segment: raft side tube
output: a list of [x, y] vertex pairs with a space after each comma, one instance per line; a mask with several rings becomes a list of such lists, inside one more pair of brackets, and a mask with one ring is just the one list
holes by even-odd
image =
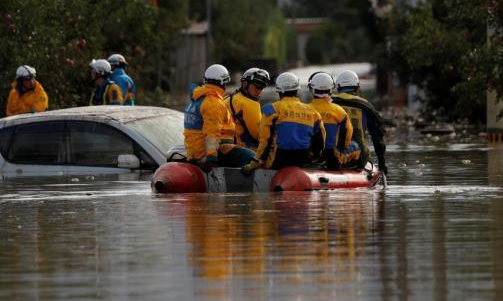
[[285, 167], [277, 172], [271, 180], [270, 191], [298, 191], [321, 190], [326, 190], [365, 187], [370, 188], [376, 185], [380, 177], [380, 173], [374, 167], [372, 171], [360, 170], [342, 170], [336, 171], [314, 170], [304, 169], [297, 167]]
[[192, 164], [180, 162], [168, 162], [158, 168], [152, 177], [151, 186], [152, 191], [156, 193], [198, 193], [207, 192], [205, 176], [200, 168]]

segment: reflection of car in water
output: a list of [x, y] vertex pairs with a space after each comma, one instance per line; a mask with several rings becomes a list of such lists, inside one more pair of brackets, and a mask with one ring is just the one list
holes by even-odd
[[183, 143], [183, 113], [166, 108], [139, 106], [89, 106], [50, 111], [33, 114], [23, 114], [0, 119], [0, 175], [4, 177], [29, 176], [70, 175], [128, 173], [134, 170], [154, 170], [167, 161], [166, 152], [174, 145]]

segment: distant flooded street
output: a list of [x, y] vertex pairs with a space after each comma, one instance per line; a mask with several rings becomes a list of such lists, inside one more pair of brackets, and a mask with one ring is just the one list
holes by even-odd
[[462, 300], [503, 300], [503, 149], [495, 149], [479, 140], [452, 144], [440, 142], [390, 144], [387, 154], [390, 172], [387, 190], [349, 190], [297, 193], [152, 195], [148, 175], [143, 175], [140, 180], [133, 177], [4, 180], [0, 185], [0, 300]]

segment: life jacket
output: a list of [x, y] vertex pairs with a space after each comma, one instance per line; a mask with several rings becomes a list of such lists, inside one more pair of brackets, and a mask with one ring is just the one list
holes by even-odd
[[124, 69], [118, 67], [113, 70], [112, 76], [112, 80], [118, 85], [121, 90], [124, 101], [123, 100], [123, 105], [134, 105], [136, 100], [136, 87], [134, 81], [126, 74]]
[[208, 156], [218, 156], [217, 152], [220, 144], [224, 142], [233, 142], [235, 130], [235, 126], [230, 114], [222, 100], [224, 90], [216, 85], [206, 84], [202, 86], [191, 86], [190, 100], [184, 111], [184, 144], [187, 151], [187, 157], [190, 159], [199, 160]]
[[265, 105], [262, 109], [263, 115], [260, 126], [260, 142], [257, 151], [257, 158], [264, 161], [267, 168], [273, 165], [275, 155], [278, 149], [285, 151], [311, 150], [315, 154], [321, 152], [324, 146], [326, 134], [320, 114], [314, 109], [308, 105], [303, 103], [297, 97], [283, 97], [281, 100], [274, 103]]
[[236, 127], [235, 132], [235, 141], [237, 145], [245, 147], [254, 150], [257, 148], [259, 143], [258, 136], [260, 121], [262, 116], [259, 102], [248, 97], [238, 90], [236, 92], [226, 97], [224, 101], [232, 116]]
[[104, 83], [100, 86], [95, 89], [92, 94], [88, 105], [120, 105], [123, 103], [123, 99], [122, 94], [120, 89], [114, 82], [109, 79], [105, 79]]

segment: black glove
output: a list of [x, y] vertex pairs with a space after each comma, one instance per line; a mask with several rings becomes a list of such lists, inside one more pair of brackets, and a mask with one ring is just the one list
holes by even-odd
[[203, 171], [207, 173], [211, 171], [213, 167], [216, 167], [217, 165], [218, 160], [217, 157], [211, 156], [207, 156], [204, 162], [200, 163], [199, 166]]
[[260, 163], [257, 161], [253, 160], [248, 164], [244, 165], [241, 169], [241, 173], [246, 177], [248, 177], [252, 174], [254, 170], [260, 167]]

